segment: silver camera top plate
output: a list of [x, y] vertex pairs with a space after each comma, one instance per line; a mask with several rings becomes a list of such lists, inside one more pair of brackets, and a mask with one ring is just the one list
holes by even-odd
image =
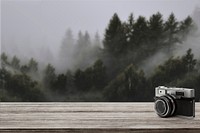
[[194, 89], [183, 88], [169, 87], [161, 86], [159, 86], [155, 88], [155, 96], [157, 97], [168, 94], [172, 95], [179, 96], [186, 98], [194, 98], [195, 96]]

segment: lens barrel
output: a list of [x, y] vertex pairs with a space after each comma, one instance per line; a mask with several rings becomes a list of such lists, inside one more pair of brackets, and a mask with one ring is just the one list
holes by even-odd
[[168, 95], [164, 95], [160, 97], [156, 97], [155, 104], [154, 108], [155, 108], [156, 113], [161, 117], [168, 117], [174, 115], [176, 108], [175, 100], [173, 96], [166, 94]]

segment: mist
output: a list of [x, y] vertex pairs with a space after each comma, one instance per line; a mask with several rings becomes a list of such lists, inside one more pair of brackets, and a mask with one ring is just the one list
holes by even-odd
[[[118, 1], [108, 0], [109, 1], [99, 0], [95, 2], [87, 0], [80, 0], [74, 1], [70, 0], [58, 1], [11, 1], [1, 0], [1, 55], [0, 82], [2, 83], [0, 87], [0, 100], [9, 101], [35, 101], [39, 100], [46, 101], [144, 101], [151, 101], [153, 92], [152, 89], [157, 85], [171, 84], [177, 86], [195, 87], [199, 88], [199, 73], [195, 73], [200, 64], [200, 0], [194, 0], [190, 1], [184, 0], [183, 2], [171, 0], [167, 1], [147, 0], [133, 0]], [[177, 80], [172, 81], [170, 80], [155, 82], [154, 74], [160, 78], [167, 79], [172, 76], [165, 72], [157, 73], [158, 66], [163, 64], [172, 57], [177, 58], [174, 62], [184, 63], [181, 58], [185, 55], [187, 50], [192, 48], [191, 57], [194, 54], [193, 64], [195, 69], [187, 68], [188, 63], [180, 64], [184, 66], [179, 76], [173, 75]], [[171, 14], [174, 14], [177, 24], [177, 33], [173, 34], [180, 40], [175, 43], [169, 43], [170, 39], [169, 30], [164, 30]], [[184, 25], [184, 21], [188, 16], [192, 16], [191, 25], [185, 25], [186, 28], [193, 27], [185, 33], [186, 29], [180, 29]], [[180, 66], [176, 64], [171, 64], [175, 66], [172, 70], [177, 72]], [[192, 80], [187, 82], [187, 74], [192, 76]], [[171, 71], [171, 67], [165, 64], [166, 69]], [[160, 14], [162, 23], [157, 22]], [[157, 29], [164, 37], [158, 35]], [[132, 22], [129, 20], [132, 14]], [[155, 22], [150, 23], [151, 19]], [[200, 94], [196, 99], [199, 100]]]
[[[133, 12], [136, 19], [139, 15], [143, 15], [147, 17], [158, 11], [160, 11], [166, 19], [170, 13], [174, 12], [178, 20], [184, 19], [187, 15], [192, 13], [196, 6], [200, 4], [198, 0], [180, 2], [176, 1], [168, 1], [160, 2], [155, 0], [147, 1], [123, 1], [119, 0], [115, 2], [111, 0], [107, 1], [99, 1], [95, 2], [87, 1], [42, 1], [10, 1], [2, 0], [1, 3], [1, 48], [1, 52], [5, 52], [11, 57], [15, 55], [21, 59], [22, 59], [22, 64], [27, 62], [32, 57], [37, 60], [42, 68], [49, 63], [57, 67], [59, 72], [64, 71], [67, 69], [78, 68], [76, 61], [73, 58], [78, 37], [79, 32], [81, 31], [83, 35], [88, 32], [90, 37], [89, 41], [93, 41], [97, 32], [99, 35], [101, 48], [104, 35], [104, 31], [110, 18], [114, 12], [117, 12], [122, 20], [126, 22], [128, 14]], [[66, 34], [69, 29], [71, 30], [73, 39], [73, 46], [69, 46], [66, 56], [66, 60], [61, 59], [60, 54], [62, 48], [62, 44], [67, 42]], [[84, 60], [83, 63], [90, 65], [96, 58], [93, 54], [90, 58], [82, 59], [76, 56], [78, 61]], [[186, 44], [190, 42], [183, 42], [187, 45], [176, 52], [177, 54], [192, 46], [194, 43], [190, 46]], [[198, 54], [198, 48], [194, 48], [194, 52]], [[194, 17], [198, 21], [198, 12]], [[151, 6], [145, 7], [147, 3], [151, 3]], [[79, 67], [82, 68], [87, 67], [84, 65]], [[93, 48], [89, 48], [88, 53]], [[178, 3], [179, 8], [175, 7]], [[188, 8], [185, 9], [186, 4]]]
[[98, 32], [94, 35], [89, 34], [88, 31], [83, 32], [81, 31], [76, 35], [78, 36], [74, 36], [73, 32], [70, 28], [66, 31], [65, 35], [62, 40], [59, 51], [56, 57], [54, 58], [55, 60], [54, 64], [58, 71], [59, 73], [68, 71], [66, 70], [70, 70], [74, 71], [77, 69], [84, 69], [92, 65], [99, 57], [98, 51], [102, 48], [102, 42]]
[[190, 15], [194, 21], [195, 28], [194, 28], [192, 33], [188, 35], [186, 39], [181, 41], [181, 43], [178, 43], [172, 48], [171, 53], [166, 53], [166, 49], [163, 49], [155, 53], [155, 54], [141, 62], [142, 63], [138, 65], [143, 69], [147, 76], [151, 75], [156, 67], [159, 65], [160, 65], [168, 59], [172, 57], [180, 57], [185, 54], [188, 49], [192, 49], [192, 53], [194, 54], [194, 58], [199, 59], [200, 55], [200, 28], [199, 30], [200, 24], [200, 9], [199, 7], [195, 7], [194, 11]]

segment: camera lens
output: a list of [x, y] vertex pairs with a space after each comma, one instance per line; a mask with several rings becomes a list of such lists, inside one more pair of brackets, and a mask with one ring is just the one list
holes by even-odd
[[157, 100], [155, 104], [156, 111], [160, 114], [164, 114], [166, 111], [166, 105], [164, 101], [162, 100]]
[[163, 95], [165, 96], [157, 97], [157, 98], [155, 102], [155, 107], [154, 107], [157, 114], [161, 117], [168, 117], [173, 115], [175, 111], [175, 107], [176, 108], [174, 100], [172, 96], [168, 95]]

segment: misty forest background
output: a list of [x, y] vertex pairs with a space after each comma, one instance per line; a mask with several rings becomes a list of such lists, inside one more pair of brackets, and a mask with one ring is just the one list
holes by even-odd
[[[164, 21], [162, 14], [158, 12], [148, 18], [141, 16], [135, 19], [131, 13], [127, 21], [122, 22], [116, 13], [111, 18], [106, 29], [102, 42], [98, 33], [92, 39], [88, 32], [79, 32], [76, 38], [73, 35], [72, 30], [68, 29], [62, 42], [57, 60], [57, 64], [50, 63], [45, 65], [33, 58], [26, 61], [16, 56], [11, 56], [5, 52], [1, 52], [0, 87], [0, 101], [153, 101], [155, 87], [162, 85], [167, 86], [195, 88], [196, 101], [200, 101], [200, 53], [197, 52], [194, 54], [195, 49], [190, 48], [200, 36], [197, 25], [190, 16], [179, 22], [173, 13], [169, 15], [168, 19]], [[48, 58], [53, 58], [49, 54]]]

